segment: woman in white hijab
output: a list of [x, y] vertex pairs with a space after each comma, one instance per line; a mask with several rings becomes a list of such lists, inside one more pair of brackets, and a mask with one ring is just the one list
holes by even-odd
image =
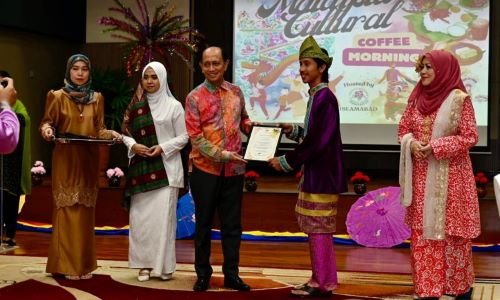
[[125, 197], [130, 199], [129, 268], [139, 268], [138, 281], [146, 281], [153, 277], [158, 277], [162, 280], [170, 280], [175, 269], [176, 209], [179, 188], [183, 188], [184, 178], [180, 150], [185, 146], [188, 140], [188, 136], [186, 132], [183, 106], [172, 95], [169, 89], [167, 81], [167, 73], [165, 67], [160, 62], [151, 62], [143, 69], [141, 81], [133, 98], [126, 111], [122, 128], [124, 135], [123, 141], [127, 147], [130, 160]]

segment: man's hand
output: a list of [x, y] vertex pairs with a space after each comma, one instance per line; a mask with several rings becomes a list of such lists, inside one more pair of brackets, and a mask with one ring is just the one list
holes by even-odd
[[245, 163], [247, 163], [247, 161], [243, 159], [243, 157], [239, 154], [238, 153], [233, 151], [223, 150], [222, 152], [222, 156], [224, 157], [228, 157], [229, 159], [229, 161], [237, 161]]
[[268, 160], [269, 165], [277, 171], [283, 171], [282, 167], [281, 166], [277, 157], [275, 157]]

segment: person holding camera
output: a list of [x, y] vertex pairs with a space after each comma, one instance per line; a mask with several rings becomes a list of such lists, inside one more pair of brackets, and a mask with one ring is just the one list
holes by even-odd
[[[30, 125], [30, 117], [25, 107], [22, 102], [14, 97], [10, 99], [9, 103], [19, 122], [19, 142], [12, 153], [4, 155], [3, 160], [3, 184], [1, 190], [3, 194], [3, 204], [1, 208], [2, 222], [2, 242], [10, 247], [16, 246], [15, 238], [20, 197], [22, 194], [26, 195], [31, 193], [31, 176]], [[0, 82], [5, 78], [11, 78], [10, 74], [6, 71], [0, 69]]]

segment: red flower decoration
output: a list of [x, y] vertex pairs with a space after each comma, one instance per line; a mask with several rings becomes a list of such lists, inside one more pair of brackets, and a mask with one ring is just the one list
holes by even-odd
[[486, 185], [489, 181], [485, 174], [486, 173], [481, 172], [477, 172], [479, 173], [476, 173], [474, 178], [475, 178], [476, 185], [481, 186], [482, 186]]
[[356, 171], [352, 177], [350, 179], [351, 183], [356, 184], [366, 183], [370, 182], [370, 177], [364, 174], [364, 173], [360, 171]]
[[260, 178], [260, 176], [257, 172], [253, 171], [247, 171], [244, 175], [245, 179], [255, 179], [255, 180]]
[[296, 179], [299, 180], [300, 180], [300, 179], [302, 176], [302, 171], [298, 171], [295, 176]]

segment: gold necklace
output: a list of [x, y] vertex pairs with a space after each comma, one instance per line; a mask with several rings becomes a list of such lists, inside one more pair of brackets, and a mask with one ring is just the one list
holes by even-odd
[[80, 104], [77, 104], [77, 108], [80, 113], [79, 116], [79, 121], [82, 122], [83, 122], [84, 119], [83, 114], [83, 113], [85, 106]]

